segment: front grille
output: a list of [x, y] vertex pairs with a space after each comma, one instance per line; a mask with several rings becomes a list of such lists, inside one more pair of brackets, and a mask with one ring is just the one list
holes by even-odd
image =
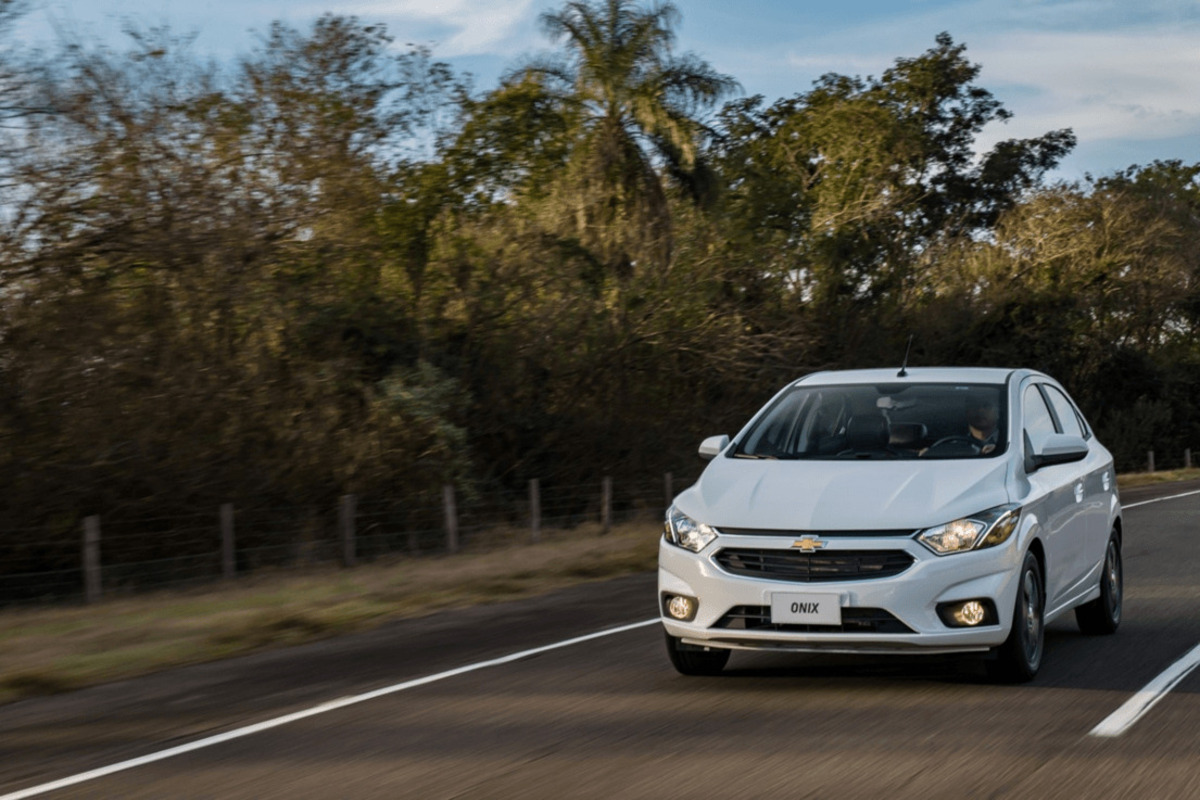
[[733, 607], [714, 624], [713, 628], [732, 630], [750, 630], [807, 633], [914, 633], [914, 631], [886, 610], [876, 608], [846, 607], [841, 609], [842, 625], [783, 624], [770, 622], [770, 607], [742, 605]]
[[749, 548], [724, 548], [715, 555], [715, 560], [726, 571], [734, 575], [800, 582], [846, 581], [888, 577], [901, 573], [912, 565], [914, 558], [904, 550], [837, 550], [806, 553], [794, 550]]
[[842, 538], [852, 537], [859, 538], [887, 538], [912, 537], [917, 531], [913, 529], [894, 529], [874, 530], [870, 529], [825, 531], [803, 530], [734, 528], [719, 526], [719, 533], [731, 535], [763, 537], [789, 537], [800, 538], [806, 536], [811, 536], [821, 538], [829, 538], [833, 537]]

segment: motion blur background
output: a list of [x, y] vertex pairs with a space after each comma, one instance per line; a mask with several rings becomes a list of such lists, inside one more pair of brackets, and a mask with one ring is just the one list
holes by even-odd
[[[121, 531], [134, 560], [179, 554], [170, 521], [212, 515], [220, 505], [271, 510], [283, 520], [256, 547], [333, 537], [339, 496], [369, 497], [371, 512], [394, 520], [440, 504], [446, 484], [502, 521], [521, 518], [531, 478], [549, 487], [596, 486], [603, 474], [650, 489], [657, 505], [663, 473], [694, 474], [700, 437], [734, 430], [782, 384], [813, 369], [899, 365], [912, 334], [911, 365], [1031, 366], [1064, 381], [1123, 471], [1142, 468], [1152, 448], [1161, 467], [1179, 466], [1200, 431], [1194, 394], [1200, 382], [1200, 202], [1194, 109], [1177, 108], [1165, 86], [1189, 95], [1176, 35], [1196, 22], [1185, 8], [1153, 3], [1138, 20], [1083, 13], [1089, 4], [1029, 4], [1077, 46], [1082, 35], [1109, 58], [1065, 67], [1053, 41], [1018, 38], [1025, 61], [984, 42], [1005, 68], [1005, 87], [1047, 127], [1019, 126], [972, 51], [934, 23], [965, 18], [960, 3], [923, 4], [920, 44], [865, 63], [868, 69], [820, 72], [793, 52], [810, 75], [783, 88], [750, 65], [745, 77], [674, 40], [691, 11], [620, 1], [504, 6], [535, 39], [500, 55], [446, 35], [454, 62], [406, 30], [387, 30], [368, 6], [356, 17], [291, 12], [286, 22], [262, 21], [235, 54], [152, 19], [123, 19], [124, 36], [88, 19], [95, 12], [0, 0], [0, 565], [23, 573], [78, 568], [81, 520], [97, 514]], [[1021, 75], [1054, 84], [1061, 66], [1064, 86], [1091, 72], [1125, 75], [1111, 91], [1139, 92], [1147, 103], [1103, 129], [1081, 103], [1077, 120]], [[1090, 25], [1102, 17], [1139, 33], [1114, 49]], [[1139, 45], [1163, 74], [1121, 72]], [[1146, 160], [1101, 166], [1142, 140]], [[597, 502], [589, 489], [561, 514], [586, 514]], [[1127, 93], [1090, 106], [1130, 111]], [[1087, 161], [1069, 162], [1086, 132]]]

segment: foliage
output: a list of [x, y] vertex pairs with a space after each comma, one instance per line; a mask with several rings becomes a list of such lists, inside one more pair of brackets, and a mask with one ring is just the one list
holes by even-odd
[[[169, 31], [134, 32], [127, 53], [74, 45], [50, 59], [0, 50], [0, 168], [5, 210], [0, 216], [0, 454], [7, 552], [37, 552], [45, 564], [76, 558], [79, 517], [163, 515], [231, 502], [287, 506], [311, 529], [344, 492], [387, 494], [396, 503], [438, 496], [442, 484], [522, 493], [527, 479], [582, 484], [603, 473], [692, 472], [694, 443], [711, 432], [732, 432], [782, 383], [812, 369], [897, 363], [913, 333], [912, 363], [1031, 365], [1063, 378], [1124, 468], [1140, 466], [1146, 449], [1181, 453], [1200, 433], [1192, 392], [1200, 376], [1200, 165], [1156, 161], [1076, 185], [1046, 184], [1046, 176], [1075, 143], [1067, 129], [978, 151], [979, 134], [1010, 117], [949, 34], [873, 78], [829, 74], [788, 99], [728, 98], [737, 84], [694, 55], [674, 53], [674, 6], [579, 0], [541, 18], [556, 50], [515, 67], [498, 86], [476, 93], [424, 48], [397, 49], [383, 27], [327, 15], [303, 31], [277, 23], [232, 70], [209, 65]], [[0, 36], [4, 32], [17, 4], [0, 0]]]
[[[847, 307], [860, 304], [887, 309], [906, 305], [924, 288], [918, 257], [942, 239], [973, 235], [987, 228], [1071, 148], [1075, 140], [1069, 131], [1053, 132], [1037, 139], [1003, 142], [977, 160], [974, 137], [988, 124], [1010, 116], [988, 91], [973, 84], [980, 68], [965, 59], [965, 48], [941, 33], [936, 46], [917, 58], [901, 59], [877, 80], [825, 74], [812, 90], [763, 108], [759, 97], [729, 105], [723, 115], [728, 134], [723, 150], [723, 168], [731, 187], [730, 209], [735, 230], [755, 241], [763, 234], [779, 247], [770, 251], [772, 265], [756, 265], [822, 312], [843, 328]], [[749, 249], [742, 239], [733, 237], [737, 251]]]
[[665, 182], [673, 182], [698, 202], [711, 193], [712, 178], [702, 149], [708, 130], [698, 115], [735, 88], [735, 82], [692, 55], [675, 56], [671, 51], [678, 12], [670, 3], [642, 10], [628, 0], [606, 0], [594, 3], [571, 0], [559, 12], [546, 12], [541, 19], [548, 36], [563, 43], [562, 52], [530, 63], [509, 79], [541, 89], [563, 117], [569, 144], [565, 161], [566, 179], [559, 183], [553, 201], [559, 210], [561, 231], [576, 237], [606, 271], [625, 279], [640, 261], [660, 271], [670, 262], [672, 252], [671, 213]]

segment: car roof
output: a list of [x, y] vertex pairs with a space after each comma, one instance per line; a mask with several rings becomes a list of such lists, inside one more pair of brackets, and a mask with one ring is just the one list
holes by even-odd
[[925, 383], [1005, 384], [1013, 375], [1042, 375], [1036, 371], [1024, 369], [982, 367], [908, 367], [903, 378], [897, 374], [901, 371], [897, 368], [825, 371], [809, 374], [795, 381], [793, 385], [821, 385], [886, 383], [890, 384]]

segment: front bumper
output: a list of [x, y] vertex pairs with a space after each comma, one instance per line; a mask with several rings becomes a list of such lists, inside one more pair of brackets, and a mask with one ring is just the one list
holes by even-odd
[[[736, 649], [873, 654], [927, 654], [984, 651], [1002, 643], [1010, 631], [1022, 558], [1015, 537], [1001, 546], [939, 557], [909, 537], [821, 536], [827, 542], [822, 552], [875, 550], [907, 552], [913, 559], [911, 566], [894, 576], [806, 582], [731, 574], [719, 565], [715, 557], [723, 548], [746, 548], [790, 551], [791, 537], [722, 534], [697, 555], [660, 539], [658, 580], [660, 613], [666, 633], [692, 645]], [[811, 592], [838, 595], [844, 626], [777, 626], [770, 622], [771, 595], [781, 593]], [[995, 605], [996, 623], [967, 628], [948, 627], [936, 613], [939, 603], [987, 598]], [[665, 615], [662, 602], [665, 595], [683, 595], [697, 599], [696, 617], [686, 623]]]

